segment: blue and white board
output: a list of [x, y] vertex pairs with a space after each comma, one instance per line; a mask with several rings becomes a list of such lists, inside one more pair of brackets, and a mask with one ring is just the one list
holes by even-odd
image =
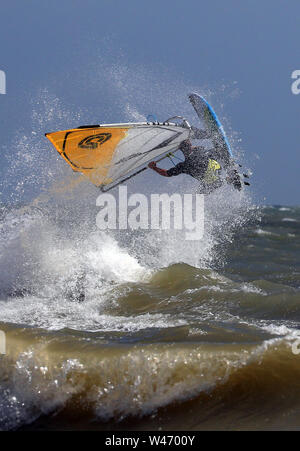
[[233, 158], [233, 155], [230, 144], [227, 138], [224, 130], [222, 125], [215, 112], [209, 103], [201, 96], [195, 93], [189, 94], [189, 98], [200, 120], [203, 121], [207, 129], [211, 131], [212, 135], [211, 139], [213, 143], [215, 148], [217, 148], [221, 151], [225, 152], [225, 157]]

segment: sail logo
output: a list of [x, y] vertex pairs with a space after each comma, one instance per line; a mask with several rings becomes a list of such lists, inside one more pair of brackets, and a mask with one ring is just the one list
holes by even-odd
[[294, 95], [296, 95], [300, 94], [300, 70], [294, 70], [291, 75], [291, 78], [295, 80], [291, 85], [291, 90]]
[[0, 355], [2, 354], [6, 354], [6, 335], [4, 331], [0, 330]]
[[111, 138], [111, 133], [103, 133], [99, 134], [93, 135], [86, 137], [79, 142], [78, 147], [84, 149], [94, 149], [98, 148], [98, 145], [102, 145], [103, 144]]
[[190, 241], [199, 240], [203, 238], [204, 230], [204, 194], [188, 194], [174, 193], [170, 195], [166, 193], [160, 194], [151, 194], [149, 203], [149, 196], [139, 193], [135, 193], [127, 196], [127, 186], [120, 186], [118, 198], [111, 194], [100, 194], [96, 201], [96, 205], [102, 209], [97, 213], [96, 221], [97, 227], [101, 230], [129, 230], [180, 230], [184, 232], [184, 239]]
[[4, 71], [0, 70], [0, 94], [6, 94], [6, 75]]

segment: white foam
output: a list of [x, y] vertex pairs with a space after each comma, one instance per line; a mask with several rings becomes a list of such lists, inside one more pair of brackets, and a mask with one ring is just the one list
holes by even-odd
[[273, 232], [272, 232], [259, 228], [255, 230], [256, 234], [260, 235], [271, 236], [279, 236], [279, 235]]
[[292, 218], [286, 217], [287, 218], [283, 218], [282, 221], [285, 222], [299, 222], [297, 220]]

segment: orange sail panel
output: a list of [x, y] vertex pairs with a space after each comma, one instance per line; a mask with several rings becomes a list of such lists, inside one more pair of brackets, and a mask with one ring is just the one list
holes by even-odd
[[72, 168], [74, 171], [78, 171], [86, 175], [91, 182], [97, 186], [110, 183], [112, 179], [108, 176], [108, 172], [111, 166], [114, 153], [116, 148], [119, 143], [127, 134], [128, 128], [115, 128], [98, 127], [96, 128], [81, 128], [55, 132], [46, 134], [46, 136], [51, 142], [60, 154]]

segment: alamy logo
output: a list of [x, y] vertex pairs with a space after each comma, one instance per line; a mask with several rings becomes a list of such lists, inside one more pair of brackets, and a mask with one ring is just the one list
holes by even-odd
[[292, 347], [292, 353], [295, 355], [299, 355], [300, 353], [300, 337], [299, 337], [293, 342]]
[[6, 94], [6, 75], [4, 71], [0, 70], [0, 94]]
[[97, 215], [96, 222], [99, 229], [103, 230], [107, 229], [132, 230], [136, 230], [140, 229], [147, 230], [185, 230], [185, 240], [199, 240], [203, 238], [204, 228], [204, 198], [203, 194], [186, 194], [182, 195], [177, 193], [170, 195], [166, 193], [160, 194], [151, 194], [150, 199], [143, 194], [137, 193], [127, 196], [127, 186], [121, 186], [119, 189], [119, 195], [117, 200], [112, 194], [102, 194], [98, 196], [96, 203], [97, 207], [102, 207]]
[[0, 330], [0, 355], [2, 354], [6, 354], [6, 336], [4, 331]]
[[291, 86], [291, 90], [294, 95], [296, 95], [300, 94], [300, 70], [294, 70], [292, 73], [291, 78], [295, 80], [292, 84]]

